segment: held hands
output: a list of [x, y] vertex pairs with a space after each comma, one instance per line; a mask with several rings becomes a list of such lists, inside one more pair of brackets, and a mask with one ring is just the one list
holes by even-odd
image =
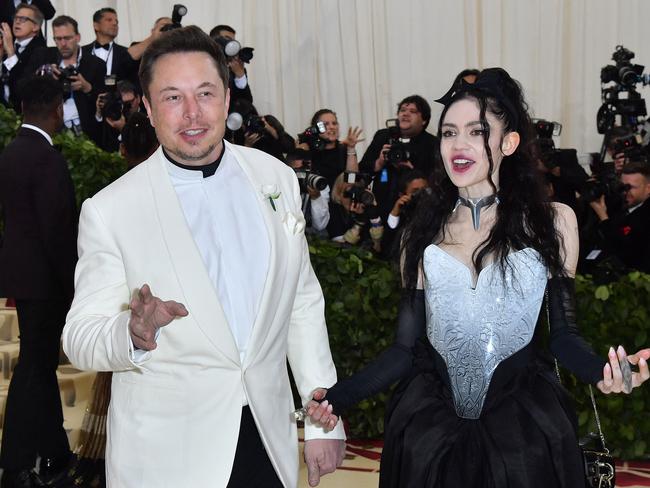
[[178, 317], [183, 317], [188, 315], [188, 311], [183, 304], [172, 300], [164, 301], [152, 294], [149, 285], [144, 284], [134, 295], [130, 303], [131, 315], [128, 326], [131, 338], [135, 347], [144, 350], [154, 350], [157, 346], [155, 340], [155, 336], [158, 329], [169, 324], [173, 320]]
[[[606, 394], [613, 393], [630, 393], [632, 389], [638, 387], [650, 378], [650, 373], [647, 362], [650, 358], [650, 349], [643, 349], [632, 355], [627, 356], [622, 346], [619, 346], [617, 350], [610, 348], [608, 355], [608, 361], [603, 370], [603, 380], [599, 381], [596, 385], [601, 392]], [[631, 372], [629, 365], [638, 365], [639, 372]]]
[[405, 194], [398, 198], [398, 199], [394, 205], [390, 213], [394, 216], [396, 217], [400, 216], [401, 211], [404, 205], [408, 204], [411, 200], [412, 195], [410, 194]]
[[333, 406], [326, 400], [321, 401], [326, 395], [328, 389], [318, 388], [313, 392], [313, 399], [308, 402], [305, 406], [306, 415], [308, 416], [313, 424], [319, 425], [328, 431], [334, 429], [338, 422], [339, 417], [333, 414]]

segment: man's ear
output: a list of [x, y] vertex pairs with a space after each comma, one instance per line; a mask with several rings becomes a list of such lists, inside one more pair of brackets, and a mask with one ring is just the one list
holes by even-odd
[[504, 156], [509, 156], [513, 154], [517, 148], [520, 142], [520, 136], [518, 132], [513, 131], [507, 133], [504, 137], [501, 144], [501, 150]]
[[145, 107], [149, 121], [152, 127], [155, 127], [154, 122], [152, 115], [151, 107], [150, 103], [145, 95], [142, 96], [142, 101]]

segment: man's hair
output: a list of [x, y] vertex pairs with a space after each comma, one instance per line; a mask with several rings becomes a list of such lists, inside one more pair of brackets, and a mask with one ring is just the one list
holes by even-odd
[[23, 114], [28, 117], [43, 118], [51, 114], [54, 109], [62, 103], [62, 92], [60, 82], [49, 76], [30, 75], [19, 82], [18, 89], [22, 100]]
[[139, 70], [140, 83], [144, 94], [149, 99], [149, 89], [152, 79], [154, 65], [163, 55], [177, 53], [198, 52], [207, 54], [213, 61], [226, 90], [229, 84], [229, 70], [226, 60], [225, 55], [219, 45], [206, 34], [198, 26], [189, 26], [169, 31], [152, 42], [143, 54]]
[[15, 10], [17, 13], [21, 9], [27, 9], [32, 11], [34, 19], [39, 26], [41, 26], [44, 20], [43, 14], [37, 6], [26, 3], [20, 3]]
[[217, 36], [222, 31], [226, 31], [231, 33], [236, 36], [236, 31], [231, 26], [223, 24], [220, 24], [211, 29], [209, 33], [209, 36], [213, 38]]
[[398, 113], [403, 105], [408, 104], [414, 104], [420, 113], [422, 117], [425, 122], [423, 126], [423, 130], [427, 128], [431, 118], [431, 110], [430, 106], [426, 100], [422, 97], [418, 95], [412, 95], [405, 98], [399, 102], [398, 107]]
[[639, 174], [643, 175], [646, 181], [650, 181], [650, 164], [645, 162], [633, 161], [623, 166], [622, 174]]
[[128, 93], [134, 93], [134, 95], [138, 95], [138, 92], [134, 84], [128, 80], [121, 80], [117, 82], [116, 87], [117, 91], [121, 94]]
[[102, 18], [105, 14], [110, 13], [117, 15], [117, 13], [115, 9], [109, 7], [105, 7], [98, 10], [93, 14], [93, 23], [97, 23], [101, 21]]
[[69, 16], [65, 15], [61, 15], [52, 20], [52, 27], [60, 27], [66, 25], [71, 25], [73, 28], [76, 35], [80, 34], [79, 33], [78, 26], [78, 22], [73, 18]]

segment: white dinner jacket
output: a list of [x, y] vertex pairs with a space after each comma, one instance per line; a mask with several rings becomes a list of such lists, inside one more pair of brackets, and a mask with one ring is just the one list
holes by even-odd
[[[287, 358], [304, 404], [315, 387], [329, 387], [337, 381], [324, 320], [324, 299], [309, 259], [297, 181], [292, 170], [274, 158], [259, 151], [225, 143], [259, 194], [259, 202], [271, 247], [269, 268], [259, 309], [243, 364], [215, 291], [190, 232], [167, 171], [162, 149], [82, 205], [79, 230], [79, 260], [76, 271], [74, 299], [63, 334], [64, 349], [73, 364], [80, 368], [114, 372], [108, 421], [107, 476], [108, 487], [131, 488], [226, 487], [232, 467], [241, 417], [242, 398], [246, 397], [271, 460], [285, 487], [296, 487], [298, 476], [297, 428], [290, 412], [294, 409], [287, 371]], [[155, 295], [163, 299], [183, 302], [190, 314], [161, 329], [156, 350], [146, 353], [142, 361], [134, 362], [128, 332], [128, 304], [133, 291], [147, 282]], [[305, 438], [345, 438], [340, 426], [328, 434], [316, 426], [306, 425]], [[268, 192], [281, 193], [274, 201], [275, 211], [268, 198]]]

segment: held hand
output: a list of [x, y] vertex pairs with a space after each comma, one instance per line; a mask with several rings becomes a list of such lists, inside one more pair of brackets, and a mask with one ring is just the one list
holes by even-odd
[[11, 57], [15, 54], [15, 50], [13, 38], [11, 27], [6, 23], [3, 22], [0, 26], [0, 31], [2, 39], [2, 45], [7, 57]]
[[245, 73], [244, 63], [237, 57], [232, 57], [228, 62], [229, 67], [232, 71], [236, 78], [241, 78]]
[[73, 91], [81, 91], [87, 94], [92, 90], [92, 86], [80, 73], [69, 78], [72, 80], [71, 87]]
[[52, 71], [52, 75], [54, 79], [58, 80], [60, 79], [61, 71], [59, 67], [55, 64], [51, 64]]
[[382, 170], [386, 164], [386, 154], [390, 149], [391, 145], [389, 144], [384, 144], [380, 152], [378, 157], [375, 162], [375, 172], [378, 172]]
[[320, 481], [320, 477], [333, 472], [341, 465], [345, 456], [345, 441], [338, 439], [313, 439], [305, 441], [304, 452], [304, 457], [308, 470], [308, 482], [311, 487], [317, 486]]
[[246, 132], [244, 136], [244, 145], [247, 147], [253, 147], [261, 138], [261, 137], [258, 133], [250, 132]]
[[313, 398], [304, 407], [307, 415], [314, 424], [318, 424], [326, 430], [332, 430], [337, 425], [339, 418], [332, 413], [333, 408], [326, 399], [319, 403], [325, 396], [327, 392], [327, 390], [323, 388], [319, 388], [314, 391]]
[[156, 348], [155, 335], [158, 329], [169, 324], [174, 318], [187, 316], [188, 312], [184, 305], [175, 301], [163, 301], [152, 294], [149, 285], [144, 284], [134, 295], [130, 303], [131, 315], [129, 326], [130, 335], [134, 345], [140, 349], [147, 350], [152, 350]]
[[[630, 393], [632, 389], [638, 387], [650, 378], [650, 373], [647, 362], [650, 358], [650, 349], [643, 349], [632, 355], [626, 357], [626, 353], [622, 346], [619, 346], [617, 350], [610, 348], [608, 356], [609, 363], [605, 365], [603, 372], [603, 380], [599, 381], [596, 386], [602, 392], [606, 394], [613, 393]], [[624, 383], [625, 367], [621, 367], [621, 361], [626, 361], [633, 365], [638, 365], [639, 372], [631, 372], [631, 389], [627, 391]]]
[[273, 127], [266, 121], [265, 117], [261, 117], [261, 121], [262, 120], [264, 124], [264, 128], [268, 134], [276, 140], [279, 140], [279, 136], [277, 130]]
[[351, 149], [355, 147], [356, 144], [365, 140], [365, 138], [361, 138], [362, 130], [358, 127], [353, 127], [355, 128], [350, 127], [348, 131], [347, 137], [341, 142], [349, 148]]
[[408, 160], [406, 161], [401, 161], [398, 163], [398, 167], [403, 168], [405, 168], [404, 167], [412, 170], [414, 169], [414, 165], [409, 161]]
[[125, 117], [126, 116], [122, 115], [119, 119], [115, 120], [108, 118], [105, 119], [106, 123], [112, 128], [117, 131], [120, 132], [122, 131], [126, 123]]
[[350, 205], [350, 212], [355, 213], [360, 215], [364, 213], [365, 211], [365, 205], [361, 203], [353, 202]]
[[609, 219], [608, 218], [607, 206], [606, 204], [604, 195], [601, 195], [599, 199], [588, 203], [601, 221]]

